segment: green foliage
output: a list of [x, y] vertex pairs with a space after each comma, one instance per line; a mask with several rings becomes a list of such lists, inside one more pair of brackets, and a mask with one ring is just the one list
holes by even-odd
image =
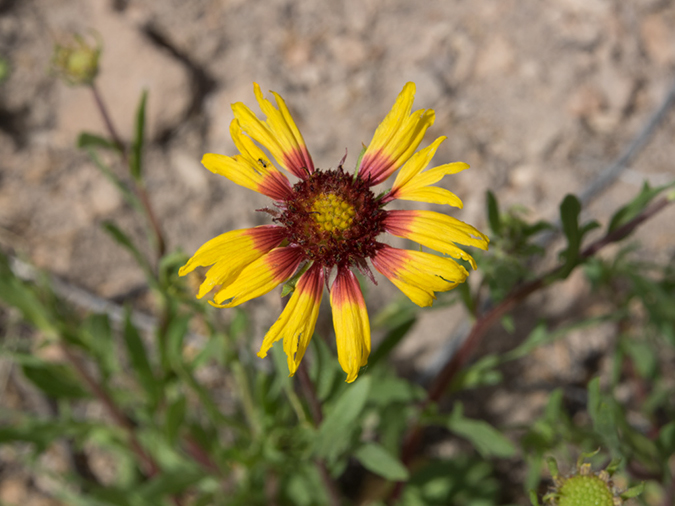
[[[552, 229], [553, 225], [544, 221], [538, 221], [534, 223], [528, 223], [525, 218], [527, 212], [523, 207], [514, 206], [506, 212], [500, 211], [496, 196], [489, 190], [486, 194], [486, 212], [491, 231], [490, 238], [491, 242], [489, 252], [476, 255], [490, 289], [491, 296], [497, 301], [503, 299], [515, 285], [532, 278], [532, 270], [528, 264], [528, 260], [539, 257], [544, 253], [544, 249], [535, 240], [538, 234]], [[472, 310], [470, 305], [465, 297], [465, 305]]]

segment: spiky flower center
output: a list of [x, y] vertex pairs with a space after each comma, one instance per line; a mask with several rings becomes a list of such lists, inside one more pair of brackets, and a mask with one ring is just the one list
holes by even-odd
[[332, 170], [317, 169], [305, 179], [295, 184], [293, 188], [293, 197], [284, 201], [281, 214], [274, 219], [286, 228], [288, 241], [303, 248], [306, 258], [327, 268], [337, 265], [363, 265], [365, 259], [372, 257], [381, 246], [376, 240], [377, 236], [384, 231], [384, 219], [386, 215], [366, 182], [343, 171], [342, 167]]

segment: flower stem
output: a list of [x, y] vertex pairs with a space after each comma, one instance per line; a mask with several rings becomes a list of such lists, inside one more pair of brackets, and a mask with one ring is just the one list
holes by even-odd
[[[166, 245], [162, 231], [158, 220], [150, 201], [149, 196], [142, 182], [133, 177], [134, 183], [134, 188], [141, 203], [151, 227], [155, 243], [158, 261], [163, 256], [166, 250]], [[130, 168], [130, 162], [128, 153], [125, 145], [120, 137], [109, 113], [104, 100], [94, 81], [90, 86], [97, 107], [109, 134], [120, 153], [121, 158], [126, 166]]]
[[[304, 362], [301, 362], [297, 371], [303, 393], [309, 405], [311, 414], [314, 421], [315, 426], [319, 426], [323, 420], [323, 415], [321, 405]], [[321, 458], [315, 460], [322, 481], [323, 481], [328, 497], [331, 506], [340, 506], [341, 503], [340, 498], [341, 495], [336, 483], [331, 476], [325, 463]]]

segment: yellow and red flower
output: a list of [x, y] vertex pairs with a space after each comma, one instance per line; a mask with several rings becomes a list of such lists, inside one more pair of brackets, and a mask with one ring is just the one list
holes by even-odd
[[[399, 199], [462, 207], [462, 201], [448, 190], [432, 186], [445, 176], [468, 168], [468, 164], [456, 162], [425, 170], [444, 137], [439, 138], [428, 147], [415, 153], [425, 133], [434, 121], [434, 110], [411, 111], [415, 90], [414, 83], [407, 83], [392, 109], [377, 129], [354, 174], [345, 173], [341, 162], [336, 169], [323, 170], [315, 168], [304, 141], [282, 98], [274, 92], [276, 107], [264, 97], [258, 85], [254, 85], [255, 96], [267, 120], [262, 122], [244, 103], [233, 104], [234, 119], [229, 130], [240, 154], [233, 157], [207, 153], [201, 161], [207, 169], [273, 199], [276, 210], [266, 209], [275, 224], [228, 232], [205, 243], [179, 272], [183, 276], [198, 267], [211, 266], [197, 296], [201, 298], [214, 289], [213, 306], [233, 307], [266, 293], [301, 272], [294, 291], [280, 317], [267, 333], [258, 355], [263, 358], [275, 342], [282, 339], [291, 376], [295, 373], [312, 337], [325, 285], [329, 287], [339, 362], [347, 375], [347, 383], [355, 380], [361, 367], [366, 365], [370, 351], [370, 325], [364, 299], [353, 268], [373, 278], [367, 261], [419, 306], [431, 306], [437, 292], [448, 291], [466, 280], [469, 272], [453, 259], [462, 259], [475, 268], [475, 262], [458, 244], [487, 249], [489, 239], [472, 226], [446, 215], [430, 211], [385, 210], [386, 203]], [[414, 241], [452, 258], [419, 251], [398, 249], [377, 240], [384, 232]], [[390, 191], [376, 197], [370, 188], [386, 179], [401, 168]], [[258, 144], [265, 148], [280, 166], [299, 180], [293, 184], [276, 168]]]

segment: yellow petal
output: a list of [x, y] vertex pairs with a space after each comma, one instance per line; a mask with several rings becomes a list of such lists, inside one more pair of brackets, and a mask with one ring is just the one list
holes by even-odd
[[283, 339], [283, 346], [287, 356], [290, 375], [294, 375], [304, 355], [313, 334], [318, 315], [322, 297], [324, 279], [323, 270], [319, 265], [315, 265], [300, 277], [295, 290], [279, 318], [265, 336], [258, 356], [264, 358], [269, 350], [276, 341]]
[[397, 189], [406, 185], [428, 165], [432, 159], [438, 147], [447, 137], [443, 136], [438, 138], [429, 146], [415, 153], [405, 164], [397, 175], [391, 190], [393, 194]]
[[295, 175], [303, 179], [314, 171], [313, 163], [305, 144], [304, 140], [291, 116], [285, 103], [281, 97], [274, 93], [279, 110], [273, 106], [270, 101], [264, 98], [258, 84], [254, 83], [254, 92], [261, 109], [267, 117], [266, 122], [260, 121], [248, 107], [241, 103], [236, 103], [232, 105], [233, 112], [241, 128], [255, 140], [267, 148], [277, 161], [281, 165]]
[[400, 191], [397, 195], [396, 199], [402, 200], [423, 202], [444, 205], [448, 205], [459, 208], [463, 208], [463, 203], [455, 194], [444, 188], [432, 187], [426, 187], [412, 190]]
[[396, 210], [388, 212], [385, 222], [385, 227], [388, 232], [394, 235], [412, 240], [440, 252], [469, 261], [474, 269], [476, 268], [473, 258], [453, 243], [457, 243], [477, 247], [484, 250], [488, 248], [489, 240], [486, 236], [472, 226], [454, 218], [437, 212], [419, 210], [413, 211], [403, 211]]
[[436, 298], [434, 292], [442, 292], [450, 290], [466, 280], [468, 272], [454, 260], [419, 251], [405, 250], [385, 246], [372, 258], [372, 262], [376, 269], [393, 283], [416, 304], [422, 307], [430, 306]]
[[217, 285], [226, 285], [235, 279], [247, 265], [277, 247], [283, 240], [285, 235], [283, 227], [271, 225], [231, 231], [216, 237], [201, 246], [198, 250], [179, 271], [179, 275], [184, 276], [198, 267], [213, 266], [208, 272], [205, 280], [200, 287], [197, 297], [201, 298]]
[[347, 375], [346, 382], [350, 383], [355, 380], [361, 367], [366, 365], [371, 350], [370, 327], [365, 302], [358, 281], [349, 268], [341, 267], [331, 289], [330, 296], [335, 331], [339, 362]]
[[217, 154], [208, 153], [203, 156], [202, 163], [207, 169], [216, 174], [222, 175], [239, 185], [270, 197], [278, 201], [282, 201], [293, 195], [288, 179], [271, 165], [265, 167], [266, 163], [264, 159], [260, 157], [260, 161], [252, 162], [240, 155], [233, 157]]
[[434, 123], [435, 115], [433, 110], [420, 110], [410, 113], [416, 86], [412, 83], [407, 83], [399, 95], [393, 108], [378, 127], [370, 143], [363, 156], [359, 170], [359, 177], [369, 181], [372, 186], [384, 181], [395, 171], [408, 160], [418, 147], [427, 129]]
[[[297, 269], [303, 257], [302, 251], [296, 247], [281, 247], [273, 250], [251, 263], [242, 270], [237, 278], [215, 294], [214, 299], [216, 307], [233, 307], [267, 293], [284, 281], [292, 276]], [[222, 302], [230, 300], [227, 304]]]

